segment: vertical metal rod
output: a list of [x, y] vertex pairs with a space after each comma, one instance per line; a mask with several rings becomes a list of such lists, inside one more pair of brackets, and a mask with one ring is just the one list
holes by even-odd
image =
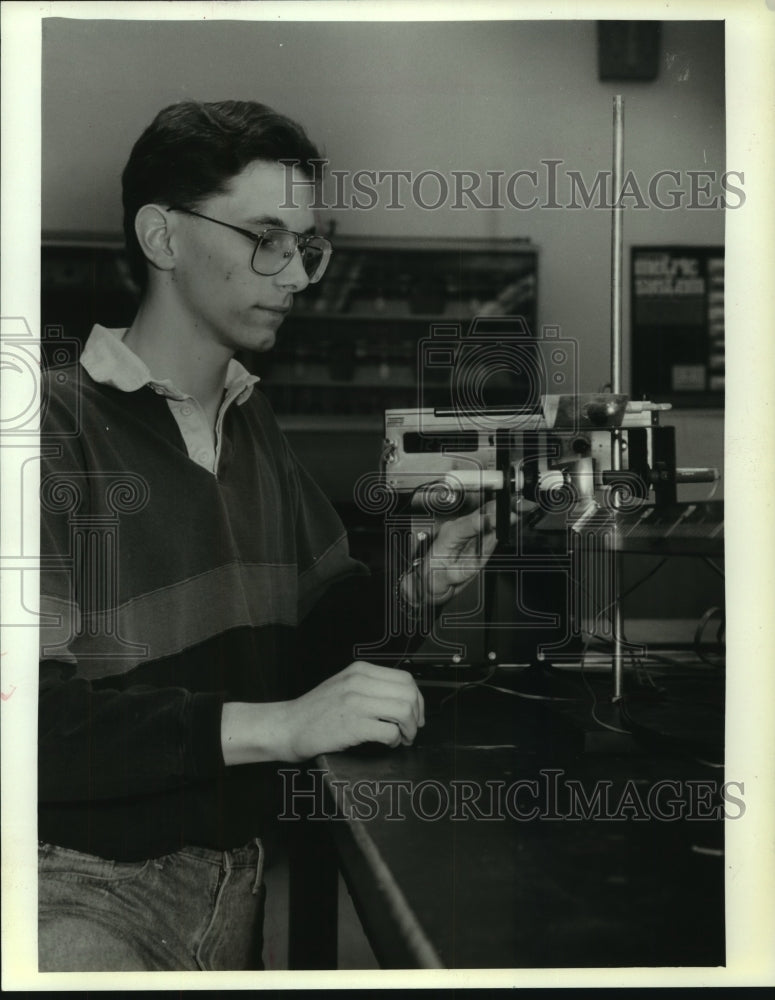
[[613, 132], [612, 211], [611, 267], [611, 388], [613, 393], [617, 394], [622, 392], [622, 221], [622, 209], [620, 198], [622, 184], [624, 160], [624, 103], [621, 95], [615, 95], [613, 107]]
[[[623, 695], [623, 666], [624, 660], [622, 635], [623, 631], [623, 624], [620, 600], [616, 600], [614, 611], [614, 620], [613, 624], [614, 630], [613, 675], [613, 702], [619, 701]], [[614, 587], [619, 588], [621, 575], [621, 555], [618, 550], [614, 552]], [[614, 544], [616, 544], [616, 528], [614, 528]]]
[[[621, 193], [624, 167], [624, 103], [622, 95], [615, 95], [613, 103], [613, 159], [612, 184], [611, 283], [611, 389], [614, 394], [622, 393], [622, 274], [623, 254]], [[617, 598], [614, 609], [614, 643], [613, 664], [614, 702], [620, 700], [623, 693], [623, 655], [622, 642], [623, 628], [621, 606]], [[617, 429], [612, 433], [612, 466], [615, 471], [622, 468], [622, 433]], [[619, 589], [621, 561], [617, 541], [617, 528], [615, 524], [613, 534], [614, 593]]]

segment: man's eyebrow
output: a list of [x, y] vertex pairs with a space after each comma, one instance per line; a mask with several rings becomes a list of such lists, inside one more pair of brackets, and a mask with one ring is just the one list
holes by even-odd
[[[286, 223], [279, 217], [264, 215], [247, 220], [247, 225], [254, 226], [265, 226], [267, 225], [282, 229], [288, 229]], [[303, 231], [303, 235], [311, 235], [316, 233], [316, 227], [313, 225]]]

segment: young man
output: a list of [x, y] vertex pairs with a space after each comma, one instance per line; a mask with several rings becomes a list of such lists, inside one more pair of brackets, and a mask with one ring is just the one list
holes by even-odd
[[[365, 568], [349, 557], [345, 533], [333, 508], [294, 458], [254, 378], [233, 358], [237, 350], [269, 351], [296, 294], [323, 275], [332, 247], [314, 233], [314, 162], [320, 156], [298, 124], [252, 102], [182, 103], [163, 110], [136, 143], [122, 177], [128, 259], [143, 292], [137, 315], [127, 331], [93, 329], [77, 368], [48, 372], [42, 437], [47, 455], [41, 473], [42, 604], [39, 755], [39, 958], [41, 971], [232, 969], [261, 967], [262, 867], [278, 804], [276, 767], [364, 743], [410, 744], [424, 722], [422, 697], [409, 672], [363, 662], [348, 663], [353, 640], [331, 619], [358, 620], [348, 603], [364, 593]], [[446, 525], [434, 541], [435, 571], [420, 563], [401, 584], [410, 601], [444, 599], [473, 574], [462, 555], [493, 550], [493, 519], [476, 513]]]

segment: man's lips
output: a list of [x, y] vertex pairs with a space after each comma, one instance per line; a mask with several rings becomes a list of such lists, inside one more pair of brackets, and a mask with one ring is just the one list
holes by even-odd
[[276, 313], [280, 315], [284, 315], [288, 313], [291, 307], [290, 304], [283, 306], [272, 306], [261, 303], [257, 303], [253, 308]]

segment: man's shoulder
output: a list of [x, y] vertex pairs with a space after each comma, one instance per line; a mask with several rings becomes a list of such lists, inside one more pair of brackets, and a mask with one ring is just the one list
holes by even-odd
[[42, 434], [53, 433], [61, 433], [67, 428], [71, 433], [80, 430], [84, 415], [102, 412], [114, 395], [107, 386], [94, 381], [79, 362], [60, 367], [51, 367], [41, 371], [40, 394], [40, 426]]
[[250, 422], [260, 425], [262, 432], [278, 440], [284, 440], [284, 434], [269, 400], [260, 385], [256, 384], [245, 401], [237, 405]]
[[66, 366], [47, 368], [41, 372], [40, 394], [41, 400], [41, 432], [45, 433], [49, 427], [55, 428], [65, 420], [68, 414], [72, 415], [80, 408], [83, 389], [83, 378], [85, 373], [79, 363], [71, 363]]
[[43, 397], [56, 399], [72, 397], [80, 388], [85, 373], [79, 362], [72, 362], [64, 366], [53, 366], [43, 368], [41, 372], [41, 388]]

